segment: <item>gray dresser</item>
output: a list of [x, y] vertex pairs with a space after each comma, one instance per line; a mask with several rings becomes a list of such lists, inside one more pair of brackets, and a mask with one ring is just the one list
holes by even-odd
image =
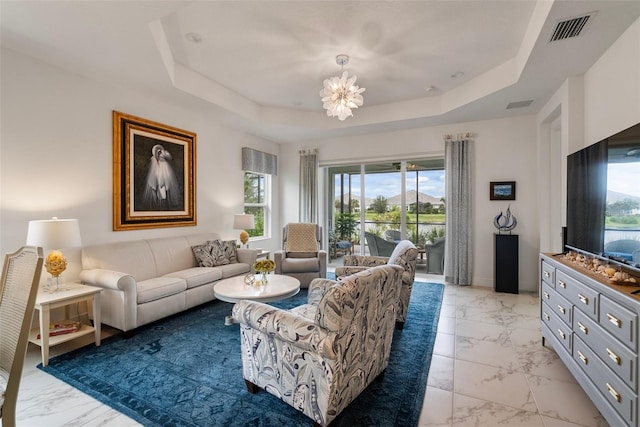
[[639, 426], [638, 417], [638, 316], [640, 312], [640, 294], [634, 294], [640, 287], [611, 285], [605, 280], [581, 267], [574, 267], [559, 256], [541, 254], [540, 307], [543, 340], [552, 346], [611, 426]]

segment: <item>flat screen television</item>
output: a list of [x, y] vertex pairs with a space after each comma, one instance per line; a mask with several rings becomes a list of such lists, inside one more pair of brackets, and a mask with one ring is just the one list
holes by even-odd
[[589, 253], [640, 272], [640, 123], [572, 154], [567, 157], [567, 209], [565, 250], [573, 250]]

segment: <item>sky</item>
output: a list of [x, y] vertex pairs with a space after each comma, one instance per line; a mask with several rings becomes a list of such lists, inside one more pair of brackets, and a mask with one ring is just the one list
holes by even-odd
[[609, 163], [607, 170], [607, 188], [614, 191], [638, 197], [640, 197], [640, 162], [626, 162], [624, 163]]
[[[397, 195], [401, 193], [401, 172], [395, 172], [389, 173], [367, 174], [365, 179], [366, 185], [366, 198], [375, 198], [380, 195], [389, 198]], [[418, 172], [418, 191], [422, 193], [439, 199], [445, 196], [444, 185], [444, 170], [436, 170], [434, 171], [422, 171]], [[406, 191], [416, 190], [416, 172], [408, 172], [407, 176]], [[352, 180], [351, 185], [352, 191], [352, 195], [360, 196], [360, 175], [352, 175]], [[339, 179], [336, 176], [336, 196], [340, 196]]]

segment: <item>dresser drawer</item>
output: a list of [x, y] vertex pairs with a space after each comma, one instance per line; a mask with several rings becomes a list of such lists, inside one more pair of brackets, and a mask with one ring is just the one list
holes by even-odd
[[636, 425], [637, 411], [637, 395], [625, 385], [623, 381], [612, 372], [579, 337], [574, 337], [573, 341], [573, 358], [577, 363], [589, 377], [595, 386], [615, 410], [625, 421], [631, 425]]
[[556, 284], [555, 288], [558, 293], [564, 297], [582, 311], [595, 320], [598, 320], [598, 305], [599, 293], [596, 291], [580, 283], [576, 280], [561, 271], [556, 271]]
[[567, 300], [561, 296], [552, 288], [547, 284], [543, 282], [541, 296], [543, 304], [547, 304], [549, 310], [553, 311], [557, 315], [568, 325], [571, 326], [573, 305]]
[[555, 336], [570, 353], [572, 348], [572, 332], [569, 326], [568, 326], [551, 310], [549, 308], [546, 304], [542, 304], [542, 313], [541, 315], [543, 324], [548, 328], [551, 334]]
[[575, 334], [579, 338], [592, 349], [595, 354], [633, 390], [637, 392], [637, 354], [625, 346], [596, 323], [579, 310], [575, 310], [573, 314], [573, 330]]
[[631, 311], [603, 295], [600, 300], [600, 317], [599, 322], [602, 327], [607, 330], [616, 337], [624, 344], [634, 351], [637, 351], [637, 335], [638, 331], [637, 326], [637, 314]]
[[542, 261], [541, 264], [541, 279], [542, 281], [548, 283], [551, 287], [555, 286], [555, 268], [551, 266], [551, 265], [544, 261]]

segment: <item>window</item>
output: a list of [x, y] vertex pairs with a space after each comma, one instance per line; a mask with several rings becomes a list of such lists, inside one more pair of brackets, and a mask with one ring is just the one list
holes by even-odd
[[269, 237], [270, 223], [270, 196], [271, 180], [270, 175], [253, 172], [245, 172], [244, 177], [244, 213], [253, 214], [255, 219], [255, 228], [247, 231], [250, 237]]
[[346, 215], [357, 219], [356, 234], [350, 238], [357, 246], [363, 234], [359, 234], [362, 230], [390, 240], [396, 240], [398, 235], [405, 236], [419, 246], [423, 246], [444, 236], [445, 225], [444, 174], [444, 159], [420, 159], [422, 160], [398, 161], [357, 165], [346, 165], [329, 168], [330, 183], [334, 189], [330, 193], [330, 227], [336, 228]]

